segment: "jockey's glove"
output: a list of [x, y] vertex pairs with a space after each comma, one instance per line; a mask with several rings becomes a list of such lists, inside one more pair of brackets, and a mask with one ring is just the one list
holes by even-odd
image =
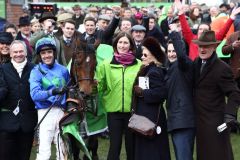
[[60, 94], [61, 95], [67, 92], [68, 89], [67, 86], [63, 86], [65, 87], [55, 88], [52, 90], [52, 95], [56, 95]]

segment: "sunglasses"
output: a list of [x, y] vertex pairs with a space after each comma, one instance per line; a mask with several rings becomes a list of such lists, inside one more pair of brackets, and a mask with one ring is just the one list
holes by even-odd
[[147, 54], [143, 54], [144, 57], [148, 57], [148, 55]]

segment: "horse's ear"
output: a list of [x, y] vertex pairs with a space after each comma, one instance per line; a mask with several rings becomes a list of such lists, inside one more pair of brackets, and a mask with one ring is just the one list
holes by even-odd
[[101, 42], [99, 39], [96, 39], [95, 43], [94, 44], [95, 51], [97, 49]]

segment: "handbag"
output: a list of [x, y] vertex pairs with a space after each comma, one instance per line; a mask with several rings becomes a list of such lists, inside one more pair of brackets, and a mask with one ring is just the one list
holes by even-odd
[[159, 134], [161, 133], [160, 126], [157, 126], [159, 119], [160, 112], [161, 106], [159, 106], [158, 115], [156, 123], [153, 122], [146, 117], [135, 113], [133, 109], [133, 113], [129, 120], [128, 127], [129, 128], [133, 131], [144, 136], [152, 138], [153, 137], [157, 134], [155, 133]]
[[[155, 123], [153, 122], [148, 118], [142, 115], [139, 115], [135, 113], [136, 107], [136, 99], [134, 98], [132, 100], [132, 115], [129, 120], [128, 127], [129, 128], [134, 132], [136, 132], [136, 133], [144, 136], [150, 138], [154, 137], [157, 134], [155, 133], [159, 134], [161, 133], [161, 129], [159, 125], [158, 127], [157, 125], [159, 121], [160, 112], [161, 108], [162, 105], [160, 105], [158, 110], [157, 121]], [[136, 97], [135, 94], [135, 92], [133, 92], [134, 97]], [[137, 78], [138, 77], [140, 76], [138, 72]], [[135, 84], [137, 79], [136, 77]], [[148, 74], [145, 75], [148, 76]]]
[[150, 137], [154, 136], [155, 132], [156, 125], [150, 120], [144, 116], [139, 115], [135, 114], [133, 114], [129, 120], [128, 127], [132, 130], [145, 136], [149, 136]]

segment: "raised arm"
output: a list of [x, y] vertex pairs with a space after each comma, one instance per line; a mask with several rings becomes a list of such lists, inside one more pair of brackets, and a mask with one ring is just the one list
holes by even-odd
[[120, 17], [116, 15], [115, 15], [113, 19], [105, 31], [103, 31], [103, 41], [101, 42], [106, 43], [107, 43], [110, 38], [111, 40], [117, 27], [119, 23]]
[[219, 40], [223, 40], [230, 28], [232, 24], [236, 17], [236, 15], [240, 13], [240, 7], [239, 7], [235, 9], [233, 9], [233, 10], [230, 16], [230, 17], [221, 29], [217, 32], [216, 33], [216, 39]]
[[179, 69], [183, 70], [183, 71], [188, 69], [189, 67], [189, 63], [190, 65], [191, 61], [188, 57], [186, 51], [185, 44], [180, 35], [171, 25], [170, 27], [172, 32], [169, 34], [169, 38], [171, 39], [173, 43], [174, 49], [177, 55], [178, 65]]
[[181, 4], [180, 0], [175, 0], [175, 3], [174, 4], [178, 10], [178, 13], [180, 22], [182, 29], [182, 33], [184, 38], [189, 45], [192, 41], [194, 37], [194, 34], [193, 34], [189, 25], [185, 16], [182, 4]]

